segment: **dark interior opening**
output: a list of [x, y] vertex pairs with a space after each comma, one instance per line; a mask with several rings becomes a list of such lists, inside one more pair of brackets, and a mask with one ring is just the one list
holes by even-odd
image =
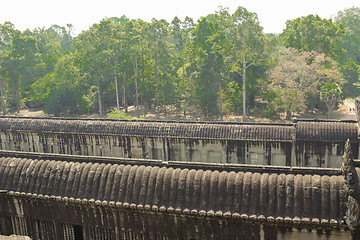
[[83, 237], [82, 226], [80, 225], [74, 225], [74, 234], [75, 240], [81, 240], [85, 239]]

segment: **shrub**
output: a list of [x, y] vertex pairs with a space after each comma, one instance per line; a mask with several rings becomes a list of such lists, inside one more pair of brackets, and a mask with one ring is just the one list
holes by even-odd
[[124, 111], [117, 110], [115, 110], [107, 114], [107, 117], [110, 119], [119, 119], [126, 120], [130, 120], [134, 119], [130, 115], [123, 112]]

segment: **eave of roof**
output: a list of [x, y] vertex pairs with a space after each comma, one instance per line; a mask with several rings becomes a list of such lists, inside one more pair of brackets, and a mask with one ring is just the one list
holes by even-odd
[[171, 138], [188, 139], [221, 140], [262, 141], [274, 142], [309, 141], [336, 142], [344, 142], [348, 139], [358, 142], [359, 128], [356, 121], [313, 120], [297, 120], [292, 124], [250, 123], [208, 122], [157, 121], [143, 120], [119, 120], [97, 119], [77, 119], [55, 118], [37, 118], [15, 117], [0, 116], [0, 131], [7, 132], [28, 132], [48, 134], [62, 134], [115, 135], [127, 137]]
[[[185, 165], [181, 168], [177, 167], [145, 165], [134, 165], [122, 163], [88, 162], [57, 161], [53, 160], [9, 157], [1, 157], [0, 162], [0, 188], [9, 192], [22, 192], [27, 196], [56, 196], [61, 200], [73, 202], [91, 201], [116, 205], [127, 208], [132, 208], [140, 210], [165, 211], [186, 214], [193, 214], [201, 216], [218, 216], [271, 221], [285, 221], [316, 224], [337, 224], [341, 222], [346, 208], [346, 193], [347, 189], [343, 177], [333, 170], [328, 170], [328, 174], [320, 175], [305, 167], [302, 174], [291, 169], [284, 173], [277, 172], [256, 171], [260, 166], [247, 170], [247, 166], [232, 166], [233, 170], [225, 170], [226, 166], [203, 164], [197, 163], [195, 169], [190, 165]], [[206, 169], [209, 165], [213, 169]]]

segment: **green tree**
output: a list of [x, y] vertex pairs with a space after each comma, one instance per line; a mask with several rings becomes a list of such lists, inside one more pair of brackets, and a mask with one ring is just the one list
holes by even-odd
[[236, 11], [231, 17], [230, 34], [231, 51], [232, 55], [229, 57], [230, 63], [232, 66], [232, 71], [236, 72], [242, 77], [243, 117], [243, 121], [246, 121], [247, 117], [246, 110], [246, 72], [248, 68], [252, 65], [259, 59], [259, 55], [263, 53], [264, 49], [264, 36], [256, 14], [251, 12], [248, 12], [245, 8], [239, 7]]
[[285, 28], [281, 35], [286, 47], [291, 47], [303, 51], [314, 51], [325, 54], [333, 59], [337, 59], [341, 51], [340, 45], [342, 37], [344, 34], [344, 28], [341, 24], [335, 23], [330, 19], [323, 19], [316, 15], [309, 15], [304, 17], [300, 17], [293, 20], [287, 20]]
[[[169, 58], [169, 44], [168, 40], [169, 34], [169, 24], [164, 20], [159, 20], [153, 19], [149, 27], [149, 40], [151, 44], [151, 48], [153, 53], [154, 66], [155, 74], [156, 98], [156, 109], [157, 117], [159, 117], [160, 107], [160, 94], [162, 94], [164, 113], [166, 117], [166, 100], [168, 96], [164, 90], [165, 90], [164, 86], [167, 85], [167, 78], [168, 64], [170, 63]], [[161, 85], [160, 80], [163, 80]], [[162, 87], [162, 93], [160, 93], [161, 89]]]
[[223, 93], [222, 95], [224, 98], [225, 99], [224, 104], [224, 109], [231, 112], [236, 113], [238, 113], [240, 108], [242, 105], [242, 99], [241, 97], [242, 93], [241, 89], [238, 84], [238, 83], [234, 81], [231, 81], [227, 83], [223, 89]]
[[3, 68], [5, 59], [7, 59], [11, 51], [11, 46], [12, 40], [15, 35], [18, 31], [16, 31], [14, 26], [13, 24], [9, 22], [5, 22], [4, 24], [0, 24], [0, 88], [1, 102], [1, 106], [3, 114], [5, 114], [7, 110], [6, 102], [5, 91], [4, 89], [7, 84], [6, 77], [5, 72], [6, 74], [6, 70], [4, 67]]
[[139, 115], [139, 110], [140, 100], [141, 96], [145, 95], [144, 92], [139, 91], [142, 89], [147, 89], [144, 87], [145, 83], [145, 68], [146, 60], [144, 59], [146, 44], [147, 41], [145, 37], [146, 36], [145, 31], [146, 27], [147, 27], [146, 23], [140, 20], [135, 21], [128, 21], [125, 27], [125, 37], [126, 41], [125, 42], [128, 61], [130, 62], [131, 68], [132, 73], [133, 71], [134, 83], [134, 91], [135, 89], [134, 98], [134, 102], [136, 109], [138, 117]]
[[66, 51], [70, 51], [71, 53], [72, 49], [71, 46], [73, 38], [72, 32], [73, 30], [73, 26], [72, 24], [68, 24], [65, 26], [53, 25], [47, 30], [50, 30], [56, 33], [56, 36], [61, 46], [61, 50], [60, 48], [61, 53], [64, 53]]
[[350, 58], [358, 64], [360, 64], [360, 8], [353, 7], [339, 12], [335, 19], [335, 23], [344, 27], [344, 34], [341, 40], [340, 46], [344, 50], [342, 62], [345, 63]]
[[[106, 19], [101, 21], [97, 30], [98, 32], [99, 39], [102, 44], [102, 50], [101, 54], [104, 60], [102, 61], [106, 62], [107, 69], [110, 70], [109, 72], [113, 73], [113, 76], [115, 88], [115, 94], [117, 110], [119, 110], [120, 103], [119, 98], [119, 92], [118, 81], [119, 69], [124, 60], [124, 28], [126, 24], [126, 18], [122, 17], [121, 19], [115, 19], [115, 21], [111, 19]], [[126, 85], [124, 82], [123, 86], [124, 90], [124, 95], [123, 104], [126, 108], [127, 105], [126, 100]]]
[[343, 92], [345, 96], [352, 97], [354, 98], [359, 96], [360, 94], [360, 89], [353, 86], [358, 83], [359, 83], [360, 79], [360, 65], [355, 62], [350, 58], [342, 65], [341, 66], [341, 71], [344, 75], [345, 83], [343, 87]]
[[14, 36], [11, 43], [11, 50], [8, 55], [4, 60], [4, 65], [6, 69], [8, 81], [9, 81], [8, 88], [8, 98], [10, 107], [18, 112], [19, 112], [21, 108], [25, 102], [28, 96], [32, 83], [35, 82], [36, 77], [41, 74], [38, 70], [38, 67], [41, 62], [41, 55], [37, 46], [36, 39], [28, 32], [23, 33], [17, 32]]
[[358, 97], [360, 93], [359, 88], [354, 88], [354, 84], [356, 84], [359, 82], [360, 74], [360, 14], [360, 8], [353, 7], [339, 12], [335, 18], [335, 22], [344, 26], [345, 33], [341, 40], [340, 46], [342, 49], [342, 54], [339, 58], [341, 63], [341, 70], [344, 75], [346, 82], [343, 88], [343, 92], [345, 96], [350, 97]]
[[39, 51], [38, 56], [39, 60], [37, 64], [36, 69], [37, 73], [29, 88], [30, 89], [25, 100], [28, 107], [42, 107], [43, 102], [35, 100], [37, 98], [32, 96], [32, 85], [36, 82], [42, 79], [48, 74], [53, 72], [56, 64], [58, 60], [62, 54], [61, 52], [62, 48], [61, 43], [61, 39], [56, 31], [53, 27], [47, 29], [43, 28], [37, 28], [32, 32], [28, 34], [36, 39], [36, 44]]
[[93, 90], [93, 85], [97, 89], [98, 110], [100, 115], [103, 115], [102, 96], [102, 88], [101, 83], [102, 76], [100, 72], [102, 65], [101, 51], [102, 49], [99, 42], [99, 38], [97, 30], [99, 24], [94, 24], [88, 31], [84, 31], [78, 36], [74, 39], [73, 44], [74, 49], [76, 58], [75, 62], [78, 66], [80, 70], [81, 74], [87, 82], [88, 88]]
[[186, 74], [185, 67], [187, 63], [187, 55], [188, 55], [187, 51], [190, 50], [190, 37], [191, 37], [190, 33], [194, 27], [194, 23], [192, 18], [186, 17], [184, 21], [182, 21], [176, 16], [171, 23], [171, 32], [175, 46], [175, 56], [179, 56], [180, 60], [181, 66], [179, 70], [181, 69], [180, 74], [181, 74], [182, 84], [178, 85], [182, 86], [181, 103], [181, 108], [183, 111], [184, 117], [186, 120], [186, 107], [187, 103], [186, 84], [185, 76]]
[[218, 97], [220, 93], [219, 88], [219, 83], [223, 77], [224, 65], [223, 50], [225, 36], [218, 23], [210, 21], [207, 17], [203, 17], [198, 23], [194, 31], [193, 48], [194, 50], [191, 65], [192, 77], [194, 81], [194, 94], [193, 98], [201, 110], [205, 118], [208, 118], [219, 115], [219, 107], [217, 103]]
[[151, 34], [149, 30], [149, 23], [139, 19], [135, 21], [131, 21], [135, 23], [132, 28], [128, 28], [126, 35], [130, 37], [130, 42], [135, 45], [127, 46], [132, 50], [129, 52], [133, 52], [133, 56], [137, 57], [134, 52], [138, 52], [139, 56], [139, 65], [136, 66], [137, 61], [133, 61], [133, 67], [137, 69], [139, 74], [138, 95], [138, 102], [144, 106], [144, 116], [145, 114], [146, 106], [151, 109], [152, 105], [154, 96], [154, 90], [153, 92], [154, 85], [152, 81], [153, 75], [153, 67], [151, 63], [153, 62], [151, 48], [151, 40], [149, 36]]
[[118, 41], [117, 36], [114, 38], [114, 28], [110, 20], [105, 19], [98, 24], [95, 24], [87, 31], [82, 32], [79, 36], [74, 39], [73, 43], [76, 58], [75, 63], [77, 63], [81, 72], [81, 76], [86, 79], [90, 96], [92, 93], [92, 89], [96, 88], [97, 92], [98, 110], [100, 115], [102, 116], [104, 111], [104, 106], [103, 102], [108, 100], [108, 98], [113, 96], [109, 91], [114, 92], [111, 87], [112, 78], [116, 80], [117, 73], [116, 75], [117, 67], [116, 61], [117, 55], [115, 49], [121, 47], [121, 44], [117, 45]]
[[331, 83], [343, 84], [343, 79], [336, 62], [322, 54], [315, 52], [302, 52], [292, 48], [287, 48], [281, 47], [275, 53], [274, 58], [276, 62], [276, 65], [268, 71], [268, 75], [271, 80], [270, 89], [276, 96], [274, 100], [278, 103], [278, 110], [286, 111], [287, 114], [286, 119], [290, 121], [292, 113], [304, 111], [307, 107], [307, 99], [309, 95], [318, 95], [319, 91], [319, 86], [321, 86], [328, 82]]
[[326, 105], [328, 109], [328, 118], [330, 118], [331, 111], [332, 111], [335, 107], [342, 99], [342, 92], [341, 88], [338, 83], [332, 82], [326, 82], [320, 89], [320, 98]]
[[60, 57], [55, 66], [53, 71], [38, 79], [31, 87], [33, 100], [42, 102], [44, 105], [44, 110], [46, 113], [53, 114], [56, 116], [63, 114], [71, 115], [72, 114], [82, 114], [88, 112], [89, 104], [85, 96], [86, 92], [83, 86], [84, 80], [80, 75], [80, 71], [74, 62], [75, 56], [69, 52], [65, 52], [65, 54]]

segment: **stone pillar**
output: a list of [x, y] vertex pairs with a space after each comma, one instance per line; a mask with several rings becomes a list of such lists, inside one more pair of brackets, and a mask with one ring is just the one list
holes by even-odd
[[[360, 98], [356, 98], [355, 101], [355, 116], [357, 123], [358, 121], [358, 125], [360, 128], [360, 122], [359, 124], [360, 118]], [[359, 145], [359, 156], [360, 154], [360, 143]]]
[[356, 98], [355, 101], [355, 109], [356, 121], [358, 121], [359, 123], [360, 117], [360, 98]]
[[343, 160], [341, 171], [344, 177], [345, 182], [349, 189], [348, 192], [348, 197], [346, 213], [346, 218], [345, 220], [346, 224], [350, 226], [350, 228], [355, 230], [360, 228], [360, 180], [359, 182], [360, 176], [360, 167], [356, 166], [358, 164], [351, 158], [351, 147], [350, 140], [347, 140], [344, 151]]

